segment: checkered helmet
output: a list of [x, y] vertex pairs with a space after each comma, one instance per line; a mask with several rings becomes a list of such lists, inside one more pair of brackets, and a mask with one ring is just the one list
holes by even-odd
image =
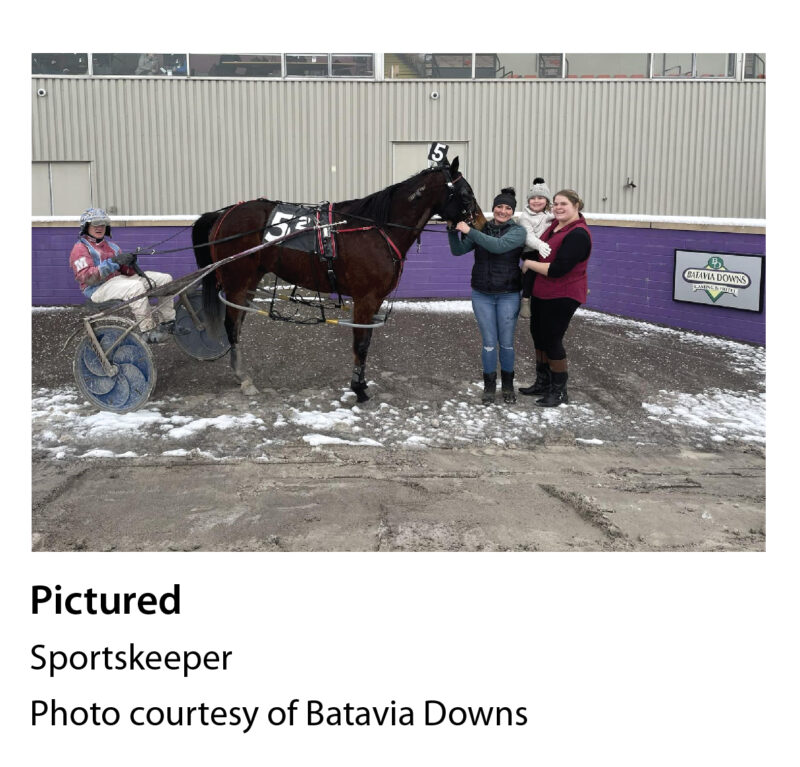
[[110, 227], [111, 221], [108, 215], [104, 209], [96, 208], [89, 208], [80, 217], [80, 232], [84, 234], [90, 225], [105, 225], [106, 227]]

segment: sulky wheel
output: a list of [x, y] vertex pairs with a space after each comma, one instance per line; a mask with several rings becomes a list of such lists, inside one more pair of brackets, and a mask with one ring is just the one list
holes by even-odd
[[199, 320], [203, 326], [202, 330], [197, 327], [193, 319], [181, 302], [176, 305], [176, 331], [174, 337], [177, 344], [185, 353], [197, 360], [206, 361], [216, 360], [228, 352], [231, 347], [224, 329], [220, 335], [213, 333], [207, 325], [202, 304], [202, 293], [198, 291], [186, 293], [187, 298]]
[[[121, 413], [136, 410], [146, 403], [155, 386], [156, 380], [156, 370], [151, 351], [138, 333], [132, 331], [111, 354], [109, 360], [118, 370], [112, 377], [106, 374], [100, 357], [88, 337], [83, 337], [78, 345], [73, 362], [73, 370], [79, 390], [89, 401], [100, 409]], [[99, 323], [93, 325], [94, 332], [103, 349], [107, 350], [124, 334], [125, 326]]]

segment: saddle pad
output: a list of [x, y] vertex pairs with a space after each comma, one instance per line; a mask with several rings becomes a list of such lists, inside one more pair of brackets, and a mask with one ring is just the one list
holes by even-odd
[[[314, 253], [319, 253], [317, 233], [315, 227], [318, 209], [289, 203], [278, 203], [274, 208], [270, 216], [264, 238], [265, 243], [289, 235], [293, 235], [282, 247]], [[301, 233], [305, 230], [309, 231]]]

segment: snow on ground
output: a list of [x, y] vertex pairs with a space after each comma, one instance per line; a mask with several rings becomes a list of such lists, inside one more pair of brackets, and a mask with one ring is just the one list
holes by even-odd
[[765, 444], [766, 394], [744, 394], [714, 389], [695, 396], [677, 392], [660, 391], [656, 402], [641, 405], [652, 420], [667, 424], [684, 425], [688, 424], [695, 429], [711, 432], [710, 439], [718, 443], [733, 438]]
[[[357, 405], [349, 389], [323, 389], [316, 396], [268, 402], [251, 401], [245, 405], [239, 397], [221, 401], [222, 415], [194, 414], [179, 397], [151, 401], [141, 410], [123, 415], [96, 411], [82, 400], [75, 387], [34, 390], [32, 402], [33, 448], [57, 460], [82, 457], [199, 457], [205, 459], [247, 458], [268, 459], [270, 451], [283, 445], [354, 445], [372, 449], [397, 447], [423, 449], [479, 446], [528, 447], [561, 434], [561, 440], [589, 447], [600, 446], [620, 437], [618, 422], [598, 405], [581, 401], [551, 409], [533, 407], [522, 396], [516, 407], [480, 405], [481, 382], [466, 380], [457, 385], [455, 395], [440, 403], [380, 401], [381, 382], [369, 381], [370, 389], [377, 397], [365, 406]], [[659, 391], [652, 401], [642, 402], [640, 413], [633, 413], [624, 437], [632, 445], [652, 443], [653, 432], [672, 433], [694, 445], [712, 447], [734, 441], [764, 445], [766, 440], [766, 399], [763, 391], [732, 391], [715, 388], [693, 395], [676, 391]], [[698, 344], [715, 354], [723, 354], [731, 367], [744, 366], [751, 371], [765, 371], [764, 348], [611, 316], [588, 310], [579, 310], [586, 321], [613, 325], [638, 340], [652, 334], [680, 334], [681, 343]], [[470, 301], [406, 302], [394, 304], [398, 311], [471, 312]]]
[[463, 314], [472, 312], [472, 305], [470, 300], [456, 300], [443, 302], [437, 301], [425, 302], [427, 301], [404, 301], [395, 302], [393, 305], [393, 310], [402, 311], [419, 311], [442, 314], [446, 313]]
[[624, 331], [629, 337], [641, 339], [651, 335], [668, 335], [680, 340], [681, 344], [697, 345], [707, 349], [711, 352], [725, 353], [727, 359], [732, 363], [731, 367], [735, 372], [750, 371], [766, 376], [766, 356], [764, 347], [755, 347], [751, 345], [719, 337], [699, 334], [682, 330], [606, 314], [600, 312], [579, 308], [575, 314], [587, 321], [605, 325], [612, 325]]
[[[293, 444], [324, 445], [358, 445], [368, 447], [459, 447], [477, 445], [519, 446], [541, 440], [554, 429], [580, 430], [583, 441], [596, 445], [593, 428], [602, 429], [602, 421], [588, 404], [571, 404], [558, 409], [515, 410], [500, 404], [489, 409], [480, 404], [481, 383], [466, 382], [455, 397], [437, 405], [413, 403], [400, 406], [383, 402], [365, 407], [354, 405], [351, 391], [340, 389], [338, 400], [331, 400], [332, 391], [324, 391], [304, 409], [290, 402], [283, 404], [265, 403], [263, 412], [251, 401], [248, 412], [195, 418], [177, 412], [168, 400], [151, 401], [144, 409], [127, 414], [95, 413], [72, 388], [36, 390], [33, 397], [34, 448], [45, 451], [55, 458], [100, 456], [107, 457], [124, 454], [176, 456], [203, 455], [216, 458], [261, 455], [267, 447]], [[380, 398], [380, 385], [370, 380], [371, 391]]]

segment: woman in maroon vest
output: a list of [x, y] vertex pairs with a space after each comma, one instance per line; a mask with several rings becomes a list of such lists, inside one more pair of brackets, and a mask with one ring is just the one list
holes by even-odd
[[562, 190], [553, 197], [554, 221], [542, 235], [540, 239], [550, 245], [550, 253], [546, 258], [537, 253], [537, 260], [524, 260], [523, 271], [531, 270], [536, 273], [531, 300], [531, 329], [536, 355], [536, 381], [529, 387], [520, 388], [520, 392], [527, 395], [544, 394], [535, 404], [552, 407], [568, 402], [567, 385], [568, 378], [566, 352], [563, 345], [563, 339], [575, 310], [587, 300], [587, 264], [592, 248], [591, 235], [581, 212], [585, 204], [574, 190]]

